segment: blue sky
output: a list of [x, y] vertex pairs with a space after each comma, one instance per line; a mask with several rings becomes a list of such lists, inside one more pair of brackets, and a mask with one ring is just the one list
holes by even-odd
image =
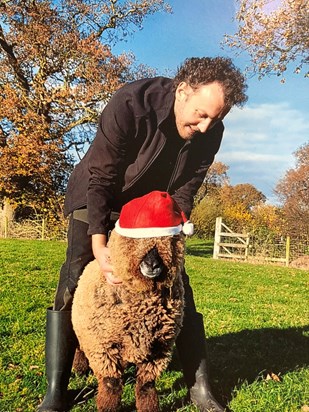
[[[229, 168], [228, 174], [232, 185], [240, 183], [250, 183], [266, 195], [270, 203], [275, 203], [273, 189], [288, 169], [295, 166], [293, 153], [303, 144], [309, 141], [309, 124], [308, 120], [309, 98], [309, 80], [300, 75], [293, 74], [292, 70], [286, 76], [286, 84], [280, 83], [280, 79], [274, 76], [258, 80], [257, 76], [248, 79], [248, 102], [244, 109], [233, 109], [225, 120], [226, 128], [222, 145], [216, 160], [224, 162]], [[238, 57], [227, 47], [223, 49], [221, 43], [225, 34], [233, 34], [236, 30], [236, 24], [233, 20], [235, 9], [234, 0], [169, 0], [173, 10], [173, 14], [161, 13], [148, 17], [145, 21], [143, 30], [137, 32], [125, 42], [120, 43], [113, 49], [117, 53], [132, 51], [139, 62], [158, 69], [160, 73], [173, 73], [185, 58], [222, 55], [231, 57], [237, 67], [244, 70], [249, 61], [246, 55], [242, 54]]]

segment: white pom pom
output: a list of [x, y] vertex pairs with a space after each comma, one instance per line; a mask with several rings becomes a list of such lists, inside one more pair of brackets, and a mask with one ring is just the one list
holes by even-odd
[[183, 224], [183, 228], [182, 230], [184, 234], [189, 236], [193, 235], [194, 231], [194, 227], [193, 223], [189, 222], [191, 221], [187, 221]]

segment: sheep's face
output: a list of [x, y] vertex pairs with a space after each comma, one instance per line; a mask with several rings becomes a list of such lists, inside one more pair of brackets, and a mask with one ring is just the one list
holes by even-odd
[[121, 278], [123, 285], [127, 285], [137, 291], [144, 291], [153, 288], [154, 284], [158, 286], [171, 287], [182, 268], [184, 257], [184, 237], [182, 233], [178, 235], [148, 238], [135, 239], [122, 236], [116, 232], [112, 231], [108, 245], [110, 249], [111, 259], [114, 268], [114, 272], [117, 277]]
[[154, 246], [154, 248], [149, 251], [143, 258], [140, 264], [140, 270], [143, 276], [147, 277], [151, 279], [154, 279], [158, 277], [163, 274], [166, 269], [167, 269], [162, 260], [162, 259], [159, 254], [158, 250], [156, 246]]

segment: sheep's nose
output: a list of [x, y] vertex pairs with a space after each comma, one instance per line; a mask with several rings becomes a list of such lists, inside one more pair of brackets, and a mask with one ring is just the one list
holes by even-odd
[[141, 263], [140, 264], [140, 268], [141, 272], [145, 277], [152, 278], [158, 277], [162, 272], [164, 268], [164, 265], [156, 247], [155, 247], [149, 251], [144, 257]]

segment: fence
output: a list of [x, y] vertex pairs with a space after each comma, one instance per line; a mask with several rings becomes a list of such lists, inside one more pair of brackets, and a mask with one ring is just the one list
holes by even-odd
[[26, 219], [20, 222], [11, 221], [5, 215], [0, 225], [0, 238], [10, 238], [31, 239], [35, 239], [48, 240], [53, 239], [62, 240], [66, 239], [67, 227], [67, 220], [64, 220], [56, 224], [49, 221], [45, 217], [34, 219]]
[[[262, 239], [251, 234], [236, 233], [222, 222], [222, 218], [216, 218], [216, 231], [215, 235], [213, 257], [216, 259], [222, 258], [231, 259], [239, 259], [248, 261], [276, 262], [287, 265], [293, 265], [294, 261], [302, 257], [309, 261], [309, 241], [308, 236], [302, 239], [288, 238], [266, 238]], [[16, 222], [4, 217], [0, 223], [0, 238], [38, 239], [45, 240], [55, 239], [56, 240], [66, 240], [68, 219], [55, 223], [41, 217], [34, 220], [27, 219], [20, 222]]]
[[266, 238], [262, 240], [248, 233], [246, 234], [235, 233], [226, 225], [222, 222], [222, 218], [218, 217], [216, 220], [216, 227], [214, 245], [213, 258], [217, 259], [221, 258], [250, 261], [277, 262], [289, 266], [292, 259], [295, 259], [302, 255], [309, 254], [309, 249], [308, 242], [303, 244], [303, 250], [299, 247], [297, 248], [293, 245], [291, 245], [291, 240], [289, 236], [285, 238], [280, 237], [276, 238]]

